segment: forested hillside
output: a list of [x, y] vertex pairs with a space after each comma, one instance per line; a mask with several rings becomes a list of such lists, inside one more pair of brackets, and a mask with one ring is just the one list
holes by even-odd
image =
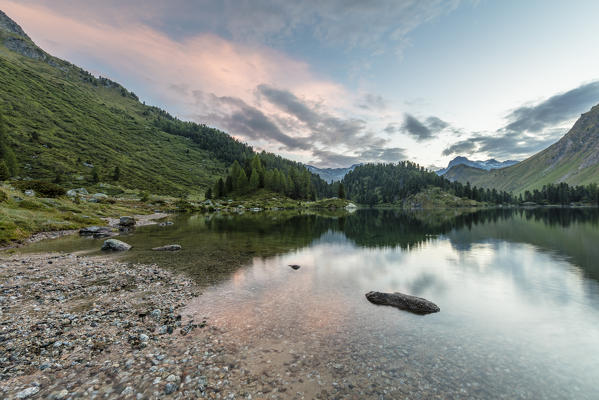
[[367, 164], [359, 166], [345, 176], [342, 182], [349, 199], [360, 203], [373, 205], [378, 204], [393, 204], [418, 193], [430, 187], [437, 187], [456, 196], [478, 201], [499, 204], [514, 201], [509, 193], [492, 190], [485, 190], [473, 187], [468, 184], [464, 185], [458, 182], [451, 182], [447, 179], [412, 162], [404, 161], [397, 164]]

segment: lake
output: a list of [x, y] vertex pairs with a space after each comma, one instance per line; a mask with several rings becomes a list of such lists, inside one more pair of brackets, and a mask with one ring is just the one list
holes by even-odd
[[[114, 256], [137, 262], [153, 262], [188, 273], [205, 288], [204, 293], [187, 306], [183, 313], [222, 329], [222, 340], [233, 342], [240, 362], [253, 372], [286, 377], [291, 394], [300, 391], [310, 396], [361, 398], [455, 398], [598, 399], [599, 391], [599, 211], [595, 209], [554, 209], [406, 212], [390, 210], [362, 210], [346, 215], [313, 215], [287, 211], [226, 216], [216, 214], [173, 217], [174, 225], [141, 227], [121, 239], [133, 245], [131, 252]], [[367, 302], [364, 294], [372, 290], [390, 292], [397, 291], [430, 299], [442, 309], [439, 313], [421, 316]], [[102, 240], [69, 237], [33, 244], [24, 251], [85, 251], [96, 254]], [[152, 247], [173, 243], [182, 244], [183, 250], [176, 253], [151, 252]], [[301, 268], [294, 271], [288, 264], [299, 264]]]

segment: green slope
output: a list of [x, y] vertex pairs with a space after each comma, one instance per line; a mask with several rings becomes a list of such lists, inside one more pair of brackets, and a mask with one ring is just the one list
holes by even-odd
[[556, 143], [546, 149], [519, 163], [509, 167], [497, 170], [486, 171], [461, 165], [456, 166], [449, 170], [445, 176], [451, 180], [456, 180], [463, 183], [467, 182], [480, 187], [517, 192], [528, 190], [539, 189], [546, 184], [563, 182], [573, 185], [585, 185], [591, 183], [599, 183], [599, 104], [580, 117], [568, 133]]
[[[96, 78], [80, 68], [51, 56], [39, 49], [16, 24], [0, 11], [0, 112], [4, 115], [9, 143], [17, 155], [21, 177], [54, 178], [57, 172], [62, 172], [67, 186], [84, 185], [92, 176], [92, 168], [83, 164], [93, 164], [99, 171], [101, 180], [109, 181], [115, 167], [119, 166], [121, 172], [119, 184], [126, 187], [145, 189], [158, 193], [177, 194], [183, 191], [203, 191], [224, 173], [229, 160], [210, 151], [212, 143], [196, 141], [178, 134], [164, 132], [161, 128], [167, 122], [172, 130], [184, 131], [188, 124], [174, 119], [163, 111], [140, 103], [135, 95], [118, 84], [107, 79]], [[221, 132], [193, 124], [215, 138], [234, 146], [250, 149]]]

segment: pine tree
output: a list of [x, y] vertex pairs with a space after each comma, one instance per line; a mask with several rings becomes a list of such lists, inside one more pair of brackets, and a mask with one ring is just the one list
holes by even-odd
[[213, 195], [212, 190], [213, 189], [209, 187], [206, 192], [205, 194], [205, 198], [208, 199], [212, 199]]
[[341, 199], [345, 199], [346, 194], [345, 193], [345, 189], [343, 183], [340, 182], [339, 184], [338, 191], [338, 198]]
[[0, 160], [0, 181], [2, 181], [6, 180], [10, 178], [10, 173], [9, 171], [6, 163], [5, 160]]
[[248, 181], [247, 176], [244, 170], [240, 168], [237, 176], [235, 180], [234, 181], [234, 188], [241, 193], [245, 193], [247, 191], [248, 185]]
[[120, 179], [120, 170], [119, 166], [116, 166], [114, 169], [113, 175], [112, 177], [114, 181], [119, 181]]
[[258, 188], [260, 184], [260, 177], [258, 171], [254, 168], [253, 168], [250, 176], [249, 185], [249, 190], [253, 191], [258, 189]]
[[92, 171], [92, 182], [94, 183], [98, 183], [100, 180], [99, 173], [97, 167], [94, 167]]

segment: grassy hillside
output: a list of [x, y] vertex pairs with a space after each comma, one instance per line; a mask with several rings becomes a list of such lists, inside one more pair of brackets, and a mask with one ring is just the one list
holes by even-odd
[[[225, 163], [188, 138], [166, 133], [154, 127], [159, 110], [143, 105], [134, 95], [110, 80], [97, 79], [80, 69], [63, 61], [52, 58], [39, 50], [43, 57], [28, 57], [0, 45], [0, 111], [4, 116], [9, 143], [16, 153], [20, 166], [20, 175], [38, 178], [54, 178], [57, 173], [63, 173], [64, 179], [76, 186], [92, 178], [92, 164], [99, 173], [101, 180], [110, 181], [116, 166], [120, 168], [120, 182], [123, 186], [141, 188], [162, 193], [172, 193], [185, 190], [203, 190], [214, 182], [215, 178], [224, 173]], [[13, 43], [16, 34], [0, 30], [0, 43]], [[20, 37], [21, 41], [30, 49], [37, 49], [28, 39]], [[20, 48], [21, 53], [32, 55]]]
[[498, 170], [486, 171], [460, 165], [449, 170], [445, 176], [451, 180], [456, 180], [463, 183], [469, 182], [473, 185], [486, 188], [493, 187], [499, 190], [511, 191], [518, 193], [527, 190], [539, 189], [546, 184], [563, 182], [573, 185], [585, 185], [591, 183], [599, 183], [599, 105], [594, 107], [588, 112], [582, 115], [567, 134], [559, 141], [541, 152], [513, 166]]

